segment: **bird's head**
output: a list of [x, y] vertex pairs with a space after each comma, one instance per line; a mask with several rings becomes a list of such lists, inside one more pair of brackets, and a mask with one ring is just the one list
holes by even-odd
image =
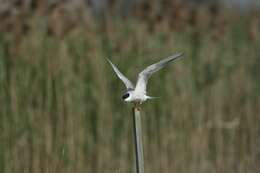
[[132, 91], [128, 91], [122, 95], [122, 99], [126, 102], [130, 102], [132, 97]]

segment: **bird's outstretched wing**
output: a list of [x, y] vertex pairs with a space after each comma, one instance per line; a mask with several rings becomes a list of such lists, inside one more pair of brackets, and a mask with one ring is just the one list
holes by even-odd
[[141, 72], [139, 74], [137, 82], [135, 89], [135, 92], [139, 93], [146, 94], [146, 87], [148, 80], [152, 74], [156, 72], [164, 67], [171, 62], [178, 59], [179, 58], [184, 54], [182, 53], [178, 53], [160, 61], [147, 67]]
[[110, 64], [115, 72], [119, 78], [120, 79], [122, 80], [125, 85], [128, 91], [128, 89], [133, 89], [134, 87], [131, 81], [124, 76], [112, 62], [108, 59], [107, 60]]

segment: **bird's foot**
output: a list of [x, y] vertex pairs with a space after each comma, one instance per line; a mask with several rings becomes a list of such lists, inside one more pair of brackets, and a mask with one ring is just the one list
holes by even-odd
[[136, 102], [135, 101], [134, 106], [138, 111], [141, 111], [141, 106], [142, 102]]

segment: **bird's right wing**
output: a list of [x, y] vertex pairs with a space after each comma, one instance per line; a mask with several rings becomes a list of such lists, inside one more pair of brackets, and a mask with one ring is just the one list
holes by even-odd
[[135, 89], [136, 92], [139, 93], [146, 94], [146, 87], [148, 80], [152, 74], [158, 71], [164, 67], [171, 62], [179, 58], [183, 55], [183, 53], [180, 53], [173, 55], [158, 62], [147, 67], [141, 72], [139, 74], [137, 82]]
[[120, 79], [122, 80], [125, 85], [128, 91], [128, 89], [134, 89], [134, 87], [131, 81], [124, 76], [112, 62], [108, 59], [107, 60], [110, 64], [112, 67], [114, 71], [117, 75], [119, 78]]

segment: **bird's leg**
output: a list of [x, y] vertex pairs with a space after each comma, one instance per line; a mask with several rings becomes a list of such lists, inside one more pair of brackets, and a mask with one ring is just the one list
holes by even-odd
[[134, 102], [134, 108], [137, 108], [138, 106], [137, 102]]
[[141, 106], [142, 102], [141, 101], [139, 102], [135, 102], [134, 105], [135, 108], [140, 111], [141, 110]]

